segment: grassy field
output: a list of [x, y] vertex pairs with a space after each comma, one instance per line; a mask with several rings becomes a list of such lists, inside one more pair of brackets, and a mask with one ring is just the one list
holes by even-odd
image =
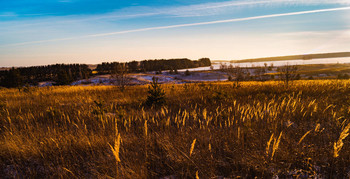
[[306, 75], [314, 75], [325, 74], [331, 76], [335, 76], [339, 74], [341, 74], [350, 73], [350, 64], [314, 64], [312, 65], [299, 65], [298, 68], [298, 73]]
[[148, 107], [144, 105], [147, 95], [147, 86], [130, 86], [122, 93], [118, 88], [109, 86], [81, 87], [57, 87], [33, 88], [20, 92], [15, 89], [0, 89], [0, 174], [1, 178], [132, 178], [159, 178], [167, 176], [174, 176], [180, 178], [197, 178], [241, 177], [246, 178], [279, 176], [280, 177], [306, 177], [345, 178], [350, 176], [350, 140], [348, 136], [350, 127], [350, 81], [342, 80], [314, 80], [312, 81], [296, 81], [287, 88], [280, 82], [242, 82], [238, 88], [230, 82], [175, 85], [161, 85], [166, 94], [166, 104], [162, 107]]

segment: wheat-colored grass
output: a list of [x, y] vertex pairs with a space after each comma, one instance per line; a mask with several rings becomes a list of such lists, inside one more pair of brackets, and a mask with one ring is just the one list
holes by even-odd
[[179, 178], [193, 178], [199, 175], [204, 178], [221, 177], [234, 178], [240, 176], [264, 178], [270, 178], [275, 175], [291, 177], [293, 171], [307, 171], [310, 178], [312, 172], [327, 178], [344, 178], [349, 169], [349, 122], [350, 80], [316, 80], [314, 81], [296, 81], [286, 89], [279, 81], [259, 82], [242, 82], [238, 88], [230, 82], [220, 82], [179, 85], [161, 85], [166, 93], [167, 105], [160, 108], [150, 108], [143, 105], [147, 95], [147, 86], [130, 86], [123, 92], [112, 86], [30, 88], [29, 92], [20, 92], [16, 89], [0, 89], [0, 176], [4, 178], [16, 177], [21, 178], [109, 178], [115, 176], [119, 178], [159, 178], [173, 175]]
[[342, 149], [343, 145], [344, 145], [343, 140], [345, 140], [349, 134], [350, 127], [350, 123], [347, 125], [346, 125], [340, 134], [339, 138], [336, 143], [335, 141], [333, 147], [334, 151], [334, 155], [332, 155], [336, 158], [339, 157], [341, 149]]
[[189, 156], [191, 156], [195, 147], [196, 141], [196, 139], [194, 139], [191, 145], [190, 152]]

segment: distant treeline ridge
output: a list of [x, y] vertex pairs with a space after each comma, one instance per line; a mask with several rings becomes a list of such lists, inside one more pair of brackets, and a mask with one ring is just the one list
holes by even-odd
[[54, 81], [58, 85], [69, 84], [74, 81], [80, 79], [88, 78], [92, 73], [88, 66], [84, 64], [54, 64], [56, 65], [38, 66], [29, 67], [13, 68], [9, 69], [11, 70], [0, 71], [0, 86], [7, 87], [17, 87], [25, 85], [25, 84], [30, 85], [38, 85], [39, 82], [48, 81]]
[[181, 58], [183, 59], [167, 59], [169, 60], [162, 59], [158, 60], [154, 60], [134, 61], [125, 63], [115, 62], [105, 62], [97, 66], [96, 71], [100, 74], [108, 74], [113, 73], [117, 66], [121, 64], [125, 64], [126, 67], [130, 73], [139, 72], [160, 71], [165, 70], [174, 70], [192, 68], [200, 67], [211, 66], [211, 62], [209, 58], [202, 58], [196, 61], [191, 60], [186, 58]]
[[275, 57], [259, 58], [240, 60], [234, 60], [230, 62], [238, 63], [255, 62], [276, 61], [280, 61], [295, 60], [307, 60], [325, 58], [337, 58], [346, 57], [350, 57], [350, 52], [338, 52], [334, 53], [329, 53], [311, 54], [299, 55], [281, 56]]
[[[32, 85], [36, 86], [39, 82], [48, 81], [52, 81], [59, 85], [65, 85], [70, 84], [74, 81], [81, 79], [87, 79], [92, 75], [92, 71], [87, 64], [56, 64], [55, 65], [39, 66], [27, 67], [13, 68], [6, 70], [0, 71], [0, 86], [9, 88], [14, 87], [20, 87], [26, 85]], [[128, 73], [139, 72], [157, 71], [168, 70], [173, 70], [191, 68], [207, 66], [211, 66], [211, 62], [209, 58], [202, 58], [198, 60], [194, 61], [185, 58], [183, 59], [171, 59], [167, 60], [163, 59], [159, 60], [145, 60], [139, 62], [135, 61], [123, 63], [115, 62], [108, 63], [108, 62], [97, 65], [96, 71], [100, 74], [110, 74], [114, 73], [116, 68], [122, 64], [126, 68]]]

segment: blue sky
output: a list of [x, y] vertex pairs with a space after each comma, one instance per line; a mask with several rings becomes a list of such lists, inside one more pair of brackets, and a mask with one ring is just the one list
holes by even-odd
[[346, 51], [350, 51], [350, 0], [249, 0], [213, 1], [205, 0], [149, 1], [145, 0], [131, 1], [101, 0], [0, 0], [0, 66], [22, 66], [41, 65], [59, 63], [99, 63], [105, 61], [124, 61], [163, 58], [180, 58], [184, 57], [195, 59], [202, 57], [208, 57], [214, 60], [230, 60], [259, 57], [299, 54]]

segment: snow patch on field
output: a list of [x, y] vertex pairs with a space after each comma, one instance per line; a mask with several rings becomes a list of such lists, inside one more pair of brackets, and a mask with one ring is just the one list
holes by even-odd
[[[167, 72], [163, 72], [163, 74], [141, 73], [143, 74], [132, 74], [128, 75], [129, 81], [128, 85], [140, 85], [151, 84], [153, 77], [157, 78], [159, 83], [164, 84], [178, 84], [198, 82], [211, 81], [226, 81], [228, 77], [225, 73], [216, 71], [204, 71], [202, 72], [191, 72], [190, 75], [187, 75], [183, 72], [179, 72], [179, 74], [170, 74]], [[116, 80], [109, 75], [100, 75], [89, 79], [85, 79], [76, 81], [70, 85], [82, 85], [86, 86], [97, 85], [116, 85]]]
[[56, 83], [52, 81], [46, 81], [44, 82], [39, 82], [38, 85], [39, 87], [43, 87], [52, 86]]

